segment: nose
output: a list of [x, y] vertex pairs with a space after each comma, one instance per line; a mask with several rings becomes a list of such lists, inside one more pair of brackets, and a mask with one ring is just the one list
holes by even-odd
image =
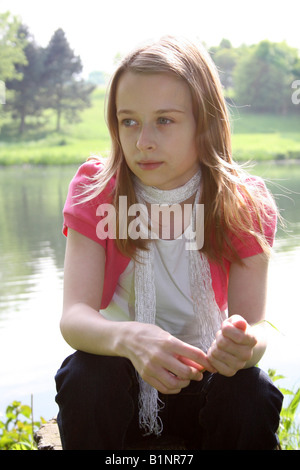
[[156, 147], [154, 132], [153, 131], [149, 125], [144, 125], [141, 129], [140, 133], [137, 140], [136, 145], [137, 149], [141, 151], [147, 151], [154, 150]]

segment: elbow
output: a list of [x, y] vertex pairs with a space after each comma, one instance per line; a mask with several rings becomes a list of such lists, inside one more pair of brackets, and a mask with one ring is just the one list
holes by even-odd
[[63, 338], [66, 342], [68, 344], [71, 346], [73, 345], [71, 344], [70, 343], [70, 338], [69, 327], [69, 323], [65, 317], [64, 315], [63, 315], [60, 321], [59, 326], [61, 334]]
[[74, 316], [72, 310], [74, 309], [70, 308], [72, 309], [63, 309], [63, 312], [60, 321], [59, 326], [61, 334], [63, 338], [69, 346], [74, 347], [73, 342], [72, 340], [73, 336], [72, 332], [74, 328]]

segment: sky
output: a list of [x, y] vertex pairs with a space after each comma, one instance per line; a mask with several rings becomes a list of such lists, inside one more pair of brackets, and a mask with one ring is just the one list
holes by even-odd
[[28, 27], [39, 45], [45, 47], [49, 42], [54, 32], [60, 27], [64, 30], [68, 41], [75, 54], [81, 56], [85, 76], [93, 70], [112, 71], [114, 64], [114, 59], [117, 54], [125, 54], [136, 46], [150, 39], [156, 39], [165, 34], [178, 34], [191, 38], [199, 39], [209, 46], [218, 45], [222, 38], [228, 38], [235, 47], [244, 44], [254, 44], [266, 38], [276, 43], [284, 40], [291, 46], [300, 50], [300, 29], [299, 25], [300, 11], [300, 0], [294, 0], [187, 0], [86, 0], [82, 1], [72, 0], [0, 0], [0, 12], [10, 11], [12, 15], [19, 16]]

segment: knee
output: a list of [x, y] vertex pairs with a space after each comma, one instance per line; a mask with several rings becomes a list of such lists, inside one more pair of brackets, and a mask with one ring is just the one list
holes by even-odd
[[253, 372], [256, 376], [254, 382], [253, 393], [254, 401], [256, 401], [256, 405], [261, 414], [261, 418], [267, 420], [271, 425], [273, 424], [274, 429], [278, 429], [280, 414], [282, 406], [283, 399], [283, 395], [275, 385], [267, 374], [258, 368], [253, 368]]
[[265, 449], [274, 449], [277, 444], [276, 432], [278, 428], [283, 397], [281, 393], [274, 385], [268, 376], [257, 367], [239, 371], [234, 377], [226, 377], [216, 374], [212, 375], [205, 393], [205, 398], [199, 416], [202, 432], [205, 433], [204, 442], [205, 448], [236, 449]]
[[282, 405], [283, 397], [281, 393], [273, 383], [267, 374], [257, 367], [240, 370], [234, 377], [226, 378], [220, 376], [216, 378], [218, 391], [222, 390], [222, 394], [227, 404], [231, 403], [231, 411], [238, 413], [239, 416], [247, 415], [248, 420], [252, 418], [256, 420], [266, 420], [270, 422], [274, 422], [274, 426], [278, 425], [279, 417]]
[[276, 412], [280, 413], [282, 404], [283, 397], [281, 393], [266, 373], [257, 367], [252, 368], [239, 371], [239, 375], [241, 380], [241, 387], [245, 396], [247, 396], [253, 401], [255, 405], [261, 408], [267, 409], [269, 405], [269, 407], [274, 408]]
[[127, 390], [135, 387], [136, 377], [135, 371], [130, 361], [125, 358], [110, 356], [99, 356], [79, 351], [77, 351], [64, 361], [55, 378], [58, 395], [66, 393], [74, 398], [77, 396], [79, 400], [84, 397], [92, 397], [95, 393], [99, 396], [101, 394], [113, 395], [114, 391], [120, 394], [120, 389]]

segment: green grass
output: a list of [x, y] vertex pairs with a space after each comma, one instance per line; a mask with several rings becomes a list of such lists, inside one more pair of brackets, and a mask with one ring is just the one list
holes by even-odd
[[232, 141], [235, 159], [240, 160], [272, 160], [295, 159], [300, 159], [300, 133], [285, 133], [277, 132], [275, 133], [259, 133], [233, 134]]
[[36, 164], [53, 165], [63, 165], [75, 163], [80, 163], [86, 160], [89, 155], [104, 153], [105, 147], [100, 140], [83, 140], [72, 138], [64, 139], [65, 144], [61, 145], [60, 142], [59, 136], [56, 140], [54, 139], [52, 144], [49, 144], [48, 139], [42, 141], [2, 145], [0, 148], [0, 165]]
[[300, 112], [288, 115], [260, 114], [252, 114], [245, 109], [239, 110], [231, 108], [232, 135], [232, 141], [234, 157], [237, 160], [258, 160], [260, 161], [267, 160], [300, 159]]
[[[105, 90], [101, 89], [96, 89], [92, 97], [92, 106], [84, 111], [81, 116], [81, 122], [74, 124], [63, 123], [61, 133], [54, 132], [55, 126], [55, 115], [49, 111], [43, 115], [42, 124], [39, 128], [29, 127], [23, 136], [18, 136], [18, 123], [6, 119], [4, 122], [0, 136], [0, 165], [25, 164], [53, 164], [58, 165], [78, 163], [85, 161], [88, 156], [94, 153], [106, 155], [110, 146], [110, 140], [104, 117]], [[300, 113], [284, 116], [251, 114], [247, 109], [231, 108], [233, 136], [232, 137], [234, 158], [239, 161], [246, 161], [250, 160], [259, 161], [277, 160], [300, 159]]]
[[92, 106], [83, 111], [81, 115], [81, 122], [74, 124], [69, 124], [63, 121], [62, 126], [62, 130], [60, 133], [54, 132], [55, 126], [55, 117], [52, 111], [44, 114], [43, 119], [43, 125], [38, 128], [29, 127], [23, 136], [18, 136], [18, 122], [4, 124], [0, 140], [0, 165], [29, 164], [43, 164], [60, 165], [84, 162], [88, 156], [94, 153], [101, 154], [105, 154], [109, 149], [110, 141], [104, 118], [104, 99], [105, 95], [104, 90], [98, 89], [93, 93], [92, 102]]

